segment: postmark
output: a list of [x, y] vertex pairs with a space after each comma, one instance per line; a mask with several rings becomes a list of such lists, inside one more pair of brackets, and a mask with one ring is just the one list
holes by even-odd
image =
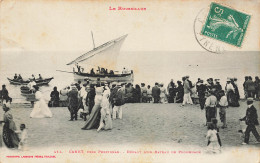
[[224, 53], [226, 48], [225, 47], [222, 42], [219, 41], [203, 35], [201, 34], [201, 30], [203, 27], [205, 23], [206, 17], [207, 19], [207, 14], [209, 10], [206, 8], [204, 8], [200, 10], [196, 17], [194, 21], [194, 26], [193, 26], [195, 38], [199, 45], [204, 49], [210, 52], [218, 54], [223, 53]]
[[210, 9], [207, 18], [203, 27], [201, 31], [201, 34], [208, 37], [227, 43], [233, 45], [237, 47], [241, 47], [247, 28], [250, 20], [251, 16], [242, 12], [236, 10], [222, 5], [214, 2], [212, 2], [210, 6]]

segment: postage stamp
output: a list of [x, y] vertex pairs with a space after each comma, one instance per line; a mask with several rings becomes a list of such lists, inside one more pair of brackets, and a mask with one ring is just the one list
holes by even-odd
[[207, 36], [211, 38], [216, 39], [235, 46], [240, 47], [241, 47], [247, 28], [250, 20], [251, 16], [247, 14], [241, 12], [225, 6], [212, 2], [210, 8], [206, 21], [202, 29], [201, 34]]

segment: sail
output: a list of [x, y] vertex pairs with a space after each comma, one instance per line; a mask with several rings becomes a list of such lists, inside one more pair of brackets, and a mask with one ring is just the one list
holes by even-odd
[[80, 56], [71, 62], [66, 65], [69, 65], [77, 63], [85, 65], [90, 67], [93, 66], [99, 66], [104, 67], [110, 69], [115, 69], [116, 67], [117, 58], [119, 54], [120, 49], [127, 35], [125, 35], [118, 38], [105, 43], [96, 48]]

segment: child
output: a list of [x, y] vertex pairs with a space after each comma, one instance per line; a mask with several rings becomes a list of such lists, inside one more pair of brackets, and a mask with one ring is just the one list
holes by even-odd
[[208, 141], [207, 151], [210, 153], [220, 153], [220, 145], [218, 141], [217, 132], [213, 123], [209, 123], [208, 126], [208, 130], [206, 138]]
[[219, 94], [221, 97], [220, 102], [219, 100], [219, 105], [220, 109], [219, 112], [220, 119], [223, 124], [222, 128], [221, 126], [222, 129], [227, 128], [226, 119], [226, 108], [228, 108], [228, 104], [227, 97], [226, 97], [224, 92], [222, 89], [219, 93]]
[[25, 150], [26, 148], [28, 135], [27, 137], [27, 130], [25, 124], [21, 124], [20, 126], [20, 130], [22, 131], [16, 131], [17, 134], [18, 132], [20, 139], [20, 140], [18, 148], [20, 150]]

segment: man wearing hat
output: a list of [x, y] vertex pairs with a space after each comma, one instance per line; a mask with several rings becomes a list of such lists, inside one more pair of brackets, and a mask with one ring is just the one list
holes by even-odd
[[190, 94], [191, 92], [191, 87], [189, 81], [189, 76], [186, 76], [186, 77], [184, 81], [184, 93], [182, 106], [184, 106], [186, 103], [193, 104]]
[[154, 99], [154, 103], [159, 103], [160, 99], [160, 94], [161, 92], [157, 82], [156, 82], [154, 87], [152, 89], [152, 95]]
[[248, 98], [247, 101], [248, 109], [247, 107], [246, 116], [243, 118], [239, 120], [241, 121], [245, 121], [245, 122], [247, 126], [245, 133], [245, 135], [244, 142], [241, 144], [245, 145], [249, 143], [250, 132], [252, 132], [258, 142], [260, 142], [260, 137], [256, 129], [255, 125], [259, 125], [257, 111], [255, 107], [253, 105], [253, 98]]
[[245, 89], [247, 92], [248, 97], [253, 97], [253, 95], [255, 91], [255, 84], [252, 80], [252, 78], [253, 77], [249, 76], [247, 81], [245, 83]]
[[116, 118], [122, 119], [122, 115], [123, 105], [125, 104], [124, 97], [124, 93], [125, 89], [121, 87], [121, 84], [119, 83], [117, 83], [117, 85], [115, 89], [112, 91], [114, 92], [113, 99], [114, 106], [113, 111], [113, 119], [118, 119]]
[[69, 100], [68, 108], [70, 112], [70, 121], [73, 121], [74, 119], [77, 120], [77, 114], [79, 107], [78, 109], [79, 105], [79, 95], [77, 87], [74, 85], [70, 87], [72, 88], [71, 89], [68, 94], [68, 102]]
[[206, 98], [205, 100], [205, 94], [207, 89], [206, 85], [203, 84], [204, 81], [202, 80], [200, 80], [198, 84], [197, 82], [197, 90], [199, 98], [199, 101], [201, 109], [202, 111], [204, 108]]

